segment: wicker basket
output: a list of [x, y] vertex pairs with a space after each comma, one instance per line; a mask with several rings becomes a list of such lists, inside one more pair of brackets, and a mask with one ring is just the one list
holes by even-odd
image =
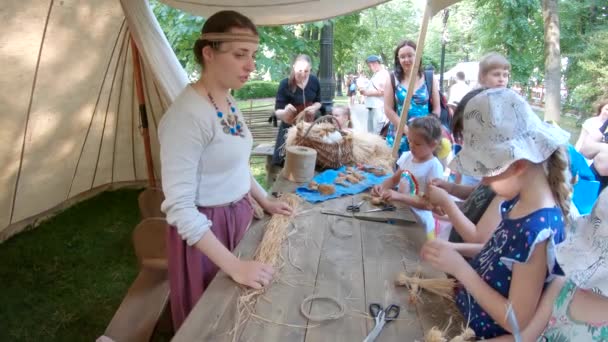
[[[341, 130], [339, 123], [330, 114], [319, 118], [310, 124], [306, 124], [300, 121], [296, 124], [297, 130], [297, 134], [293, 144], [308, 147], [317, 150], [317, 159], [316, 163], [319, 168], [339, 168], [340, 166], [353, 163], [353, 158], [352, 137], [350, 133]], [[342, 136], [342, 141], [337, 143], [328, 143], [317, 137], [313, 137], [310, 133], [314, 126], [322, 122], [331, 122], [334, 121], [338, 131]]]

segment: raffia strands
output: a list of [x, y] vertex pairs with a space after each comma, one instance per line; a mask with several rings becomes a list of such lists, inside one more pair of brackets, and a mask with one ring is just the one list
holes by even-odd
[[[276, 268], [279, 265], [281, 249], [283, 243], [287, 237], [289, 226], [294, 216], [287, 216], [279, 214], [274, 214], [269, 221], [266, 227], [263, 238], [254, 255], [254, 260], [270, 265]], [[268, 287], [257, 290], [255, 289], [248, 289], [243, 291], [237, 300], [237, 308], [235, 321], [235, 325], [232, 331], [233, 341], [238, 341], [239, 329], [252, 317], [260, 319], [255, 313], [255, 307], [259, 297], [263, 294]], [[293, 194], [283, 194], [280, 199], [288, 204], [292, 209], [293, 214], [298, 212], [298, 207], [301, 201], [297, 195]], [[282, 323], [274, 322], [278, 324], [283, 325]]]
[[[287, 236], [288, 227], [293, 217], [278, 214], [274, 214], [271, 218], [268, 224], [267, 224], [263, 238], [256, 251], [254, 258], [254, 260], [277, 267], [280, 255], [281, 247]], [[292, 208], [294, 213], [295, 213], [300, 202], [300, 200], [298, 196], [294, 194], [285, 194], [281, 196], [281, 200], [287, 203]]]
[[454, 302], [454, 289], [456, 285], [455, 280], [450, 278], [422, 278], [419, 272], [417, 272], [412, 276], [408, 276], [407, 274], [403, 273], [398, 274], [396, 281], [396, 285], [401, 286], [406, 286], [410, 291], [410, 299], [419, 299], [419, 291], [424, 290]]

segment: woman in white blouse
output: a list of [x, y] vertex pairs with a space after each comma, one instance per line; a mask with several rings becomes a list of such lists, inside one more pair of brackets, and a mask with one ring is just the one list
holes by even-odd
[[241, 88], [255, 68], [255, 60], [259, 39], [255, 25], [246, 17], [234, 11], [221, 11], [208, 18], [203, 27], [201, 36], [194, 45], [194, 54], [202, 67], [201, 78], [185, 88], [164, 115], [159, 126], [163, 189], [166, 199], [161, 206], [171, 227], [167, 231], [171, 306], [175, 330], [181, 325], [220, 268], [237, 282], [257, 289], [269, 284], [274, 272], [272, 267], [258, 262], [241, 260], [231, 253], [244, 235], [252, 220], [253, 210], [249, 198], [250, 194], [269, 213], [291, 214], [291, 208], [283, 202], [268, 199], [265, 192], [252, 178], [249, 166], [252, 137], [234, 100], [228, 90]]

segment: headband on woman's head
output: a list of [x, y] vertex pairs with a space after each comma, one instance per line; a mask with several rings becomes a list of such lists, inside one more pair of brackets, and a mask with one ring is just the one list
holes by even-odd
[[239, 33], [222, 32], [218, 33], [203, 33], [199, 39], [214, 42], [245, 42], [259, 44], [259, 38], [257, 35], [244, 33]]

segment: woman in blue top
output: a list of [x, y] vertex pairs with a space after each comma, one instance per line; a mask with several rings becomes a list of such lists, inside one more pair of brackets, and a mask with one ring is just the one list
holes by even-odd
[[[407, 88], [409, 80], [415, 60], [416, 47], [416, 43], [410, 40], [403, 40], [396, 48], [394, 54], [394, 71], [391, 82], [386, 82], [384, 93], [384, 110], [386, 115], [390, 122], [386, 139], [390, 147], [393, 146], [395, 137], [403, 106], [404, 101], [407, 95]], [[425, 79], [422, 68], [419, 68], [416, 76], [415, 91], [412, 97], [409, 112], [405, 113], [407, 122], [412, 119], [418, 117], [429, 115], [429, 99], [432, 104], [432, 113], [438, 117], [441, 111], [439, 93], [439, 85], [437, 81], [433, 79], [432, 90], [427, 88]], [[408, 128], [406, 123], [403, 133], [404, 135], [400, 144], [399, 155], [404, 152], [409, 150], [407, 139]]]
[[[435, 240], [426, 243], [421, 250], [422, 258], [441, 271], [452, 274], [463, 286], [456, 293], [456, 302], [465, 319], [479, 338], [490, 338], [500, 336], [526, 327], [535, 313], [545, 285], [556, 275], [564, 275], [556, 261], [555, 245], [564, 240], [564, 217], [568, 217], [571, 191], [566, 148], [570, 134], [555, 126], [542, 122], [524, 99], [510, 89], [500, 88], [484, 91], [470, 100], [465, 107], [463, 136], [464, 142], [462, 150], [450, 164], [450, 168], [462, 173], [483, 177], [483, 183], [490, 185], [497, 195], [507, 199], [501, 207], [502, 221], [487, 242], [469, 264], [448, 242]], [[507, 315], [510, 306], [514, 315]]]

